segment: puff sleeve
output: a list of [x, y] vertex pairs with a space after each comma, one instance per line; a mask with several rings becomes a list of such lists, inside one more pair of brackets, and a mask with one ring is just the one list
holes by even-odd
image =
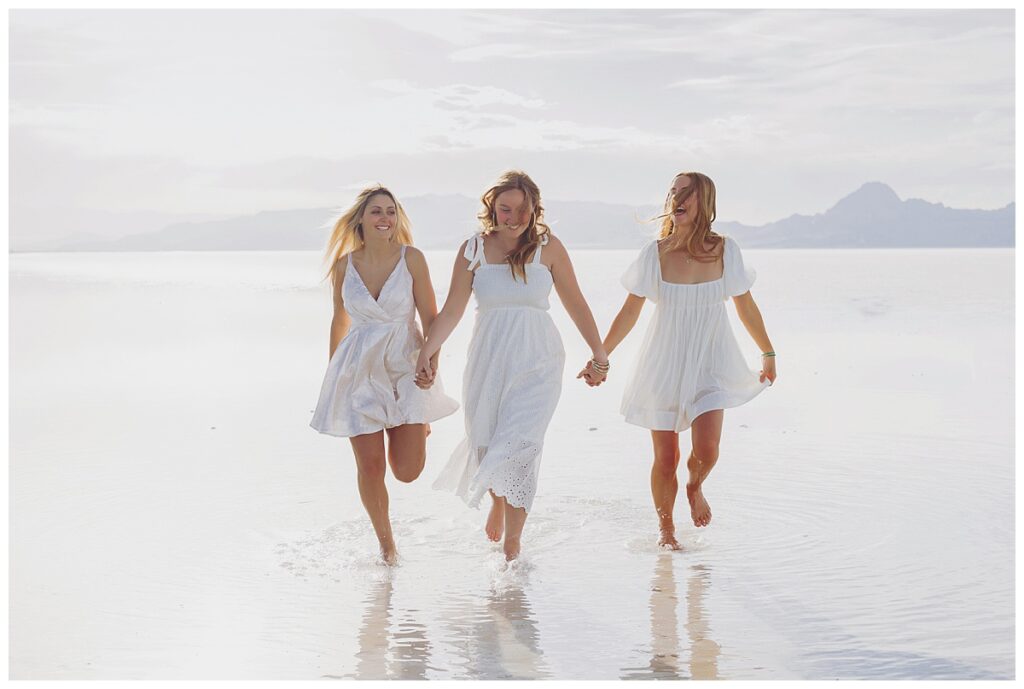
[[657, 240], [646, 245], [635, 260], [627, 269], [622, 276], [621, 283], [629, 293], [649, 299], [653, 302], [657, 302], [659, 293], [660, 279], [660, 269]]
[[745, 264], [740, 247], [731, 237], [726, 237], [724, 274], [725, 291], [728, 297], [739, 296], [749, 291], [756, 278], [756, 271]]

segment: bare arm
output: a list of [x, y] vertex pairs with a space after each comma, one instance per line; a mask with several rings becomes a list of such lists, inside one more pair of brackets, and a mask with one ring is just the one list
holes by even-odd
[[[772, 352], [773, 348], [766, 331], [762, 316], [759, 309], [750, 292], [748, 291], [732, 298], [740, 320], [745, 328], [762, 352]], [[762, 357], [762, 370], [759, 377], [762, 382], [767, 378], [771, 383], [776, 379], [775, 366], [775, 356], [770, 357]]]
[[640, 296], [629, 293], [618, 314], [617, 314], [604, 340], [604, 346], [609, 356], [621, 342], [631, 331], [639, 317], [646, 299]]
[[429, 331], [433, 321], [437, 315], [437, 308], [435, 296], [429, 273], [428, 265], [422, 252], [410, 246], [407, 250], [406, 262], [413, 279], [413, 294], [415, 305], [419, 315], [424, 334]]
[[332, 287], [334, 308], [330, 331], [329, 344], [329, 359], [332, 358], [341, 340], [346, 336], [351, 324], [351, 319], [345, 308], [342, 291], [343, 282], [348, 261], [337, 260], [333, 269]]
[[468, 270], [469, 262], [464, 256], [465, 242], [460, 248], [453, 267], [451, 282], [444, 306], [441, 311], [432, 321], [416, 367], [418, 378], [433, 381], [434, 370], [429, 361], [436, 354], [458, 324], [465, 311], [472, 291], [473, 273]]
[[580, 288], [568, 253], [563, 243], [554, 236], [550, 236], [550, 240], [544, 252], [551, 258], [551, 269], [555, 288], [564, 307], [585, 341], [591, 349], [595, 360], [602, 362], [607, 362], [607, 354], [591, 310]]

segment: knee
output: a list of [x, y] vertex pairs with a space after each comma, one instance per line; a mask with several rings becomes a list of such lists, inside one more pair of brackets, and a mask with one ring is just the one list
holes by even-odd
[[668, 479], [672, 477], [676, 474], [679, 459], [678, 450], [674, 452], [658, 453], [655, 454], [654, 466], [653, 469], [656, 474], [663, 478]]
[[360, 478], [366, 480], [383, 481], [386, 473], [386, 463], [383, 454], [379, 455], [357, 459], [357, 470]]
[[425, 454], [420, 454], [416, 456], [407, 455], [393, 458], [392, 465], [392, 470], [395, 477], [398, 481], [405, 483], [410, 483], [416, 480], [421, 474], [424, 468], [425, 462]]
[[719, 455], [719, 443], [715, 440], [702, 440], [694, 443], [693, 447], [692, 456], [696, 458], [700, 462], [713, 462], [717, 460]]

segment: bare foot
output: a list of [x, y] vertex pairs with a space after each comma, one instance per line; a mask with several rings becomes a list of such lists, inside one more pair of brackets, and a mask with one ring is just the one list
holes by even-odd
[[695, 526], [700, 527], [707, 526], [711, 520], [711, 510], [709, 505], [704, 497], [699, 484], [687, 484], [686, 489], [687, 497], [691, 507], [691, 515]]
[[521, 548], [520, 539], [518, 538], [506, 538], [503, 549], [506, 557], [506, 561], [510, 561], [514, 560], [519, 556]]
[[384, 563], [388, 566], [396, 566], [398, 563], [398, 554], [396, 546], [393, 541], [380, 541], [380, 553]]
[[670, 550], [682, 550], [682, 546], [676, 539], [674, 532], [674, 526], [661, 526], [658, 543], [658, 547]]
[[496, 543], [501, 541], [504, 531], [504, 507], [503, 500], [499, 499], [493, 499], [491, 508], [485, 526], [485, 532], [489, 540]]

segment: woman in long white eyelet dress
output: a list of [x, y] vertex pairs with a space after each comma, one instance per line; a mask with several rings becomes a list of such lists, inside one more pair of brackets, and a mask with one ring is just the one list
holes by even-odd
[[[508, 561], [519, 556], [521, 534], [536, 494], [544, 437], [560, 395], [565, 355], [560, 336], [548, 312], [549, 296], [553, 286], [600, 366], [608, 363], [593, 316], [580, 290], [566, 248], [545, 226], [538, 187], [524, 172], [508, 170], [482, 197], [484, 208], [479, 217], [485, 229], [464, 244], [456, 260], [447, 300], [431, 327], [417, 363], [417, 381], [428, 386], [435, 375], [430, 361], [462, 317], [471, 293], [476, 295], [478, 309], [462, 387], [466, 434], [433, 486], [454, 492], [475, 508], [487, 492], [493, 500], [484, 531], [493, 542], [501, 541]], [[588, 382], [604, 376], [587, 373]]]
[[477, 302], [477, 316], [467, 356], [462, 401], [466, 418], [466, 435], [433, 486], [453, 491], [475, 508], [489, 489], [512, 505], [530, 512], [536, 491], [544, 436], [560, 396], [565, 355], [561, 338], [549, 314], [549, 295], [554, 282], [549, 268], [541, 263], [542, 249], [547, 243], [546, 235], [526, 268], [528, 281], [515, 280], [507, 264], [487, 264], [482, 234], [469, 240], [464, 255], [473, 274], [473, 289]]

